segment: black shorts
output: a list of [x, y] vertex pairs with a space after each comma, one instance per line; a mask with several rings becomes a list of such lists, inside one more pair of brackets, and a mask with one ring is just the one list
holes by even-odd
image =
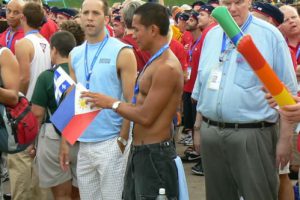
[[123, 198], [125, 200], [155, 200], [159, 192], [159, 188], [165, 188], [167, 196], [169, 200], [177, 200], [179, 195], [178, 182], [178, 176], [176, 164], [174, 160], [177, 155], [174, 146], [172, 142], [164, 142], [160, 143], [146, 145], [136, 146], [132, 146], [128, 160], [124, 183]]

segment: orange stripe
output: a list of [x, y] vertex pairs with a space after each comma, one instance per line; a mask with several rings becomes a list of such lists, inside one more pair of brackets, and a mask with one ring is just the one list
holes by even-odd
[[253, 69], [253, 70], [257, 70], [263, 67], [266, 62], [266, 61], [261, 54], [254, 43], [250, 35], [245, 35], [239, 42], [237, 47], [238, 51], [242, 54], [249, 64]]
[[273, 96], [275, 96], [282, 92], [282, 91], [284, 88], [284, 86], [280, 80], [275, 73], [267, 63], [265, 63], [265, 65], [260, 69], [256, 71], [255, 72], [261, 81], [265, 86], [271, 94]]

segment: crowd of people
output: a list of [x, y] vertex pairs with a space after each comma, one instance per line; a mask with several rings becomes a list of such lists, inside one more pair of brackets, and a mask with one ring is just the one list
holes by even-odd
[[[80, 9], [50, 7], [39, 0], [10, 0], [0, 11], [0, 104], [15, 105], [20, 91], [32, 102], [32, 110], [40, 124], [40, 131], [35, 143], [22, 152], [2, 157], [2, 177], [8, 167], [11, 197], [15, 200], [42, 200], [51, 197], [58, 200], [78, 199], [125, 200], [155, 199], [160, 191], [164, 191], [169, 200], [188, 200], [182, 162], [196, 162], [191, 171], [196, 175], [205, 176], [206, 200], [294, 200], [293, 185], [288, 175], [291, 169], [299, 172], [300, 158], [296, 149], [298, 136], [295, 127], [300, 121], [300, 99], [298, 95], [300, 76], [300, 19], [297, 9], [289, 5], [277, 5], [249, 0], [211, 0], [207, 2], [197, 1], [190, 5], [167, 7], [160, 3], [129, 0], [109, 6], [107, 0], [84, 0]], [[243, 32], [250, 35], [260, 52], [295, 99], [297, 104], [278, 108], [275, 100], [263, 86], [249, 65], [211, 15], [217, 6], [225, 6]], [[103, 108], [74, 145], [70, 145], [49, 120], [58, 107], [63, 96], [57, 92], [55, 71], [60, 67], [76, 82], [86, 87], [88, 91], [81, 94], [88, 106]], [[175, 147], [178, 143], [188, 146], [180, 160], [177, 155]], [[180, 125], [184, 126], [178, 139], [176, 133]]]

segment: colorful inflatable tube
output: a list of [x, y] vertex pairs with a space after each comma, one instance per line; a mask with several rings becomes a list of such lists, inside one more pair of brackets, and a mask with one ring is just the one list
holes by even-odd
[[240, 28], [239, 28], [228, 11], [226, 7], [221, 6], [214, 9], [211, 15], [216, 19], [227, 35], [231, 40], [238, 50], [243, 56], [245, 58], [265, 87], [271, 94], [274, 98], [277, 103], [280, 107], [287, 105], [295, 104], [296, 103], [289, 92], [288, 92], [286, 88], [280, 80], [267, 62], [261, 54], [255, 45], [250, 35], [244, 35]]

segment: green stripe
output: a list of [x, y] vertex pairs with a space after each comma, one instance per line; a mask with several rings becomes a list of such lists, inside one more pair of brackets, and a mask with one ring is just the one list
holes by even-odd
[[222, 6], [215, 8], [212, 13], [212, 15], [218, 22], [225, 32], [229, 38], [232, 38], [237, 35], [241, 32], [241, 30], [236, 23], [228, 11], [226, 7]]

